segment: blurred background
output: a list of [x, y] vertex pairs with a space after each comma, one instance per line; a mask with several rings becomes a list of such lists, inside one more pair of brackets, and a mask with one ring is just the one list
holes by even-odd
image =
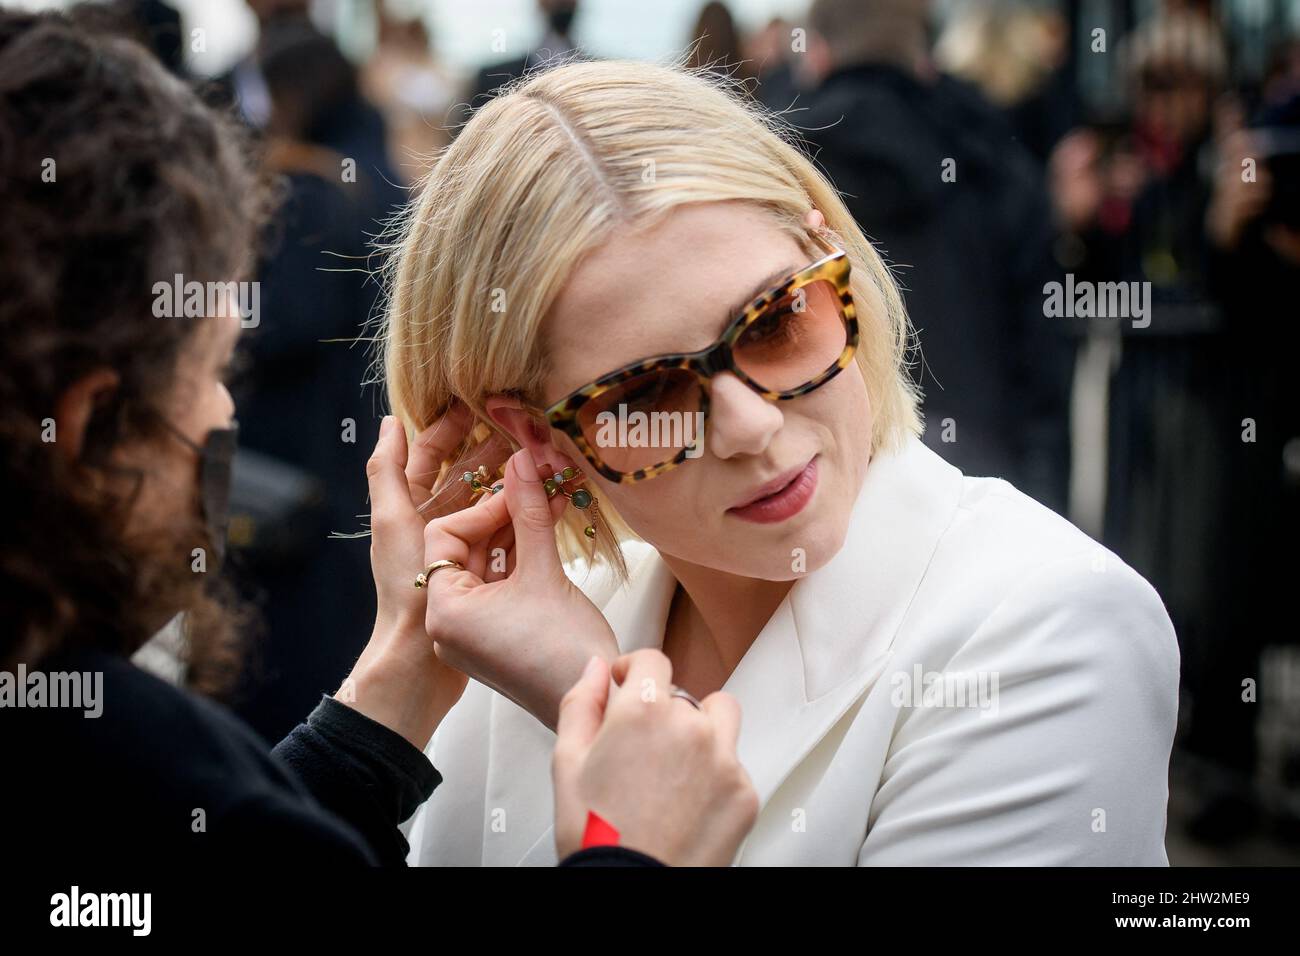
[[[279, 739], [347, 670], [367, 638], [373, 613], [366, 541], [328, 538], [365, 527], [365, 465], [384, 402], [369, 380], [365, 324], [379, 303], [372, 240], [436, 151], [501, 82], [571, 56], [681, 59], [731, 78], [739, 95], [771, 107], [830, 177], [901, 282], [922, 350], [915, 371], [926, 393], [927, 443], [970, 475], [1003, 475], [1122, 556], [1158, 588], [1178, 629], [1183, 665], [1179, 731], [1171, 771], [1169, 857], [1175, 865], [1300, 863], [1300, 655], [1295, 600], [1300, 483], [1300, 405], [1295, 388], [1300, 250], [1300, 0], [729, 0], [582, 0], [116, 0], [102, 5], [178, 74], [193, 80], [256, 131], [265, 168], [281, 182], [283, 205], [267, 236], [260, 268], [263, 323], [246, 334], [245, 368], [236, 389], [242, 436], [231, 537], [244, 590], [265, 625], [233, 705], [269, 739]], [[1069, 289], [1123, 282], [1135, 295], [1120, 316], [1052, 308], [1053, 282]], [[356, 589], [323, 586], [351, 577]]]

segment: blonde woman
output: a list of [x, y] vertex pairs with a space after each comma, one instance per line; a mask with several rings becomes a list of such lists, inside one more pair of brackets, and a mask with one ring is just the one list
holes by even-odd
[[[921, 444], [918, 396], [907, 374], [908, 323], [892, 278], [828, 181], [753, 108], [706, 78], [655, 65], [606, 62], [567, 65], [517, 83], [477, 113], [431, 168], [397, 242], [383, 355], [393, 410], [415, 437], [469, 416], [498, 437], [482, 446], [469, 437], [431, 480], [435, 500], [480, 483], [477, 519], [435, 518], [424, 531], [428, 630], [442, 659], [475, 678], [440, 726], [428, 751], [445, 780], [411, 828], [412, 862], [427, 864], [551, 864], [575, 845], [578, 820], [553, 817], [551, 778], [558, 702], [590, 658], [658, 647], [667, 660], [639, 689], [648, 721], [667, 698], [678, 708], [723, 689], [740, 704], [739, 762], [759, 795], [758, 821], [732, 859], [739, 864], [1163, 864], [1167, 765], [1175, 724], [1179, 660], [1174, 633], [1159, 597], [1140, 576], [1062, 519], [997, 478], [965, 477]], [[536, 481], [554, 495], [550, 511], [537, 505]], [[504, 442], [517, 450], [498, 482]]]

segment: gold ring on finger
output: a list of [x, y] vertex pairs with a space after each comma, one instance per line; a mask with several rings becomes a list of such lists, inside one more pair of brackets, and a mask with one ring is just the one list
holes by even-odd
[[414, 588], [421, 589], [427, 586], [430, 578], [436, 571], [446, 568], [454, 568], [458, 570], [465, 570], [464, 566], [457, 561], [446, 559], [442, 559], [429, 564], [424, 571], [417, 575], [414, 582]]

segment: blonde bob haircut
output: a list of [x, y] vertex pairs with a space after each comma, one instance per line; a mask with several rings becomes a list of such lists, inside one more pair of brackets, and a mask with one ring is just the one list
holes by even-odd
[[[443, 468], [434, 491], [476, 466], [471, 446], [497, 428], [484, 410], [491, 394], [517, 395], [539, 406], [547, 366], [542, 320], [579, 262], [618, 231], [649, 228], [672, 210], [687, 203], [746, 202], [767, 210], [776, 226], [794, 236], [813, 258], [817, 254], [802, 220], [813, 206], [822, 211], [828, 230], [850, 257], [861, 332], [858, 359], [874, 411], [872, 452], [893, 448], [921, 430], [917, 390], [908, 372], [911, 330], [892, 275], [828, 181], [786, 136], [785, 124], [744, 99], [729, 80], [707, 73], [637, 61], [572, 62], [513, 82], [475, 114], [452, 143], [435, 156], [415, 199], [393, 225], [387, 278], [388, 298], [378, 342], [391, 408], [411, 436], [434, 423], [456, 398], [476, 412], [482, 424]], [[604, 500], [599, 511], [605, 524], [592, 542], [581, 533], [586, 519], [570, 507], [556, 530], [562, 558], [570, 562], [607, 562], [625, 576], [620, 544], [633, 534]]]

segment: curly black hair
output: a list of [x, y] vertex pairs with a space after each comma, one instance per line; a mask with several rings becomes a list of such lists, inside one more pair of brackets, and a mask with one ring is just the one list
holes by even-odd
[[[162, 612], [189, 609], [192, 684], [230, 679], [232, 628], [217, 602], [215, 575], [194, 575], [172, 542], [129, 542], [122, 531], [135, 494], [118, 490], [124, 482], [87, 480], [95, 470], [108, 474], [115, 451], [130, 442], [163, 441], [155, 410], [177, 385], [178, 360], [200, 324], [159, 320], [152, 315], [153, 285], [177, 274], [203, 282], [244, 278], [254, 266], [255, 241], [269, 211], [270, 193], [252, 161], [248, 138], [235, 121], [208, 108], [185, 82], [170, 74], [140, 45], [71, 14], [0, 12], [0, 341], [0, 446], [8, 489], [0, 506], [4, 543], [0, 556], [0, 665], [34, 661], [63, 646], [80, 643], [126, 654], [148, 639]], [[112, 369], [121, 383], [90, 419], [80, 460], [68, 463], [45, 438], [59, 397], [73, 382], [94, 369]]]

